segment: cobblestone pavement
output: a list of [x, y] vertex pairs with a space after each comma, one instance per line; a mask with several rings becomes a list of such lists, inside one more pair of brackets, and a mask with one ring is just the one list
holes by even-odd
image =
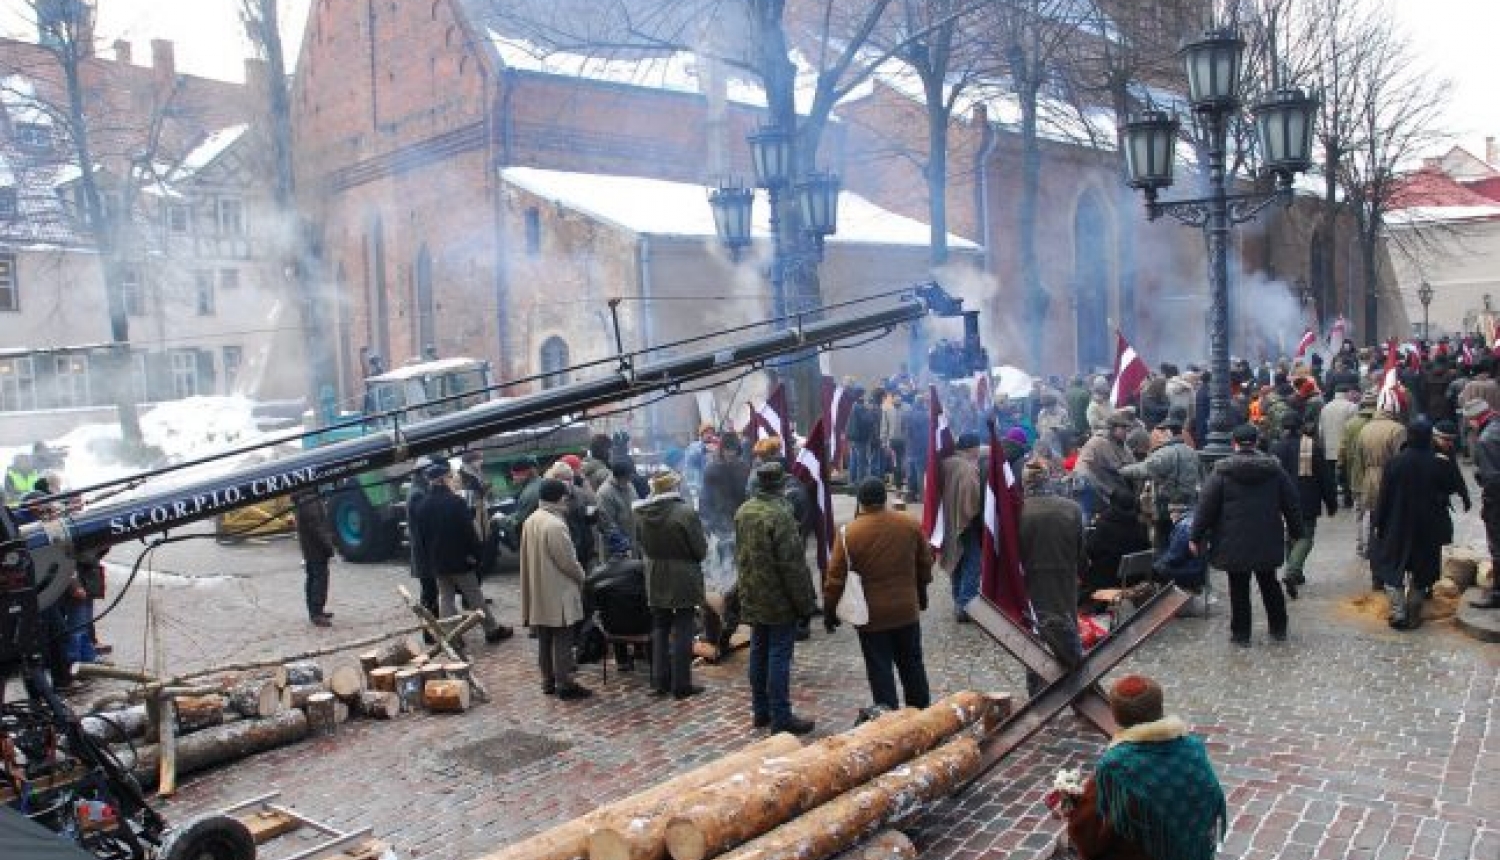
[[[1500, 860], [1500, 732], [1494, 705], [1500, 696], [1500, 648], [1464, 638], [1443, 622], [1403, 635], [1350, 606], [1369, 589], [1367, 576], [1352, 555], [1352, 518], [1346, 512], [1321, 526], [1303, 598], [1291, 604], [1292, 634], [1285, 644], [1268, 640], [1258, 602], [1254, 647], [1245, 651], [1229, 645], [1225, 602], [1209, 618], [1174, 621], [1116, 670], [1149, 672], [1166, 687], [1169, 708], [1205, 737], [1229, 796], [1230, 828], [1220, 856], [1232, 858], [1422, 858]], [[521, 637], [477, 650], [477, 672], [497, 698], [463, 716], [407, 716], [390, 723], [350, 722], [335, 736], [270, 753], [213, 773], [191, 777], [164, 810], [173, 820], [279, 787], [286, 803], [340, 826], [370, 826], [405, 857], [472, 858], [752, 741], [743, 654], [698, 676], [711, 692], [684, 702], [652, 698], [641, 674], [614, 674], [603, 685], [596, 665], [580, 675], [599, 694], [584, 703], [562, 702], [540, 694], [533, 641]], [[117, 611], [101, 623], [119, 662], [138, 665], [158, 648], [171, 672], [280, 655], [368, 636], [409, 622], [393, 586], [410, 582], [403, 566], [334, 564], [331, 629], [313, 628], [303, 617], [300, 564], [293, 541], [279, 540], [227, 548], [197, 540], [158, 549]], [[1103, 741], [1069, 716], [1047, 727], [969, 792], [928, 812], [912, 832], [925, 858], [1044, 857], [1057, 830], [1040, 799], [1056, 768], [1092, 763]], [[818, 719], [818, 735], [845, 729], [868, 699], [854, 633], [817, 631], [797, 648], [793, 680], [796, 711]], [[1019, 667], [972, 626], [955, 624], [941, 575], [924, 626], [927, 663], [936, 694], [965, 689], [1024, 691]], [[517, 580], [511, 575], [486, 584], [502, 618], [516, 619]], [[1483, 545], [1476, 511], [1458, 524], [1462, 542]], [[129, 566], [139, 546], [116, 548], [110, 561]], [[127, 568], [114, 567], [110, 585], [120, 588]]]

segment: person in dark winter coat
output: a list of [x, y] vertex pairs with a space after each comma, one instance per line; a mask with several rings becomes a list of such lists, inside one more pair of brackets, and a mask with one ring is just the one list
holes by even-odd
[[[410, 558], [410, 575], [419, 580], [420, 594], [419, 603], [436, 617], [439, 611], [437, 583], [427, 566], [426, 552], [419, 526], [420, 509], [431, 488], [425, 472], [431, 461], [425, 457], [418, 460], [415, 467], [409, 475], [411, 482], [408, 488], [406, 504], [407, 534]], [[428, 639], [432, 634], [424, 634]]]
[[513, 631], [496, 620], [487, 605], [475, 572], [482, 549], [467, 504], [450, 488], [451, 468], [445, 460], [440, 460], [427, 468], [426, 474], [430, 484], [429, 493], [419, 508], [417, 519], [428, 569], [438, 583], [440, 615], [447, 617], [457, 615], [456, 594], [461, 592], [467, 607], [483, 611], [482, 624], [487, 642], [498, 642], [511, 636]]
[[747, 498], [745, 488], [751, 472], [750, 464], [743, 457], [742, 441], [738, 434], [731, 431], [722, 435], [718, 451], [710, 457], [704, 472], [703, 491], [699, 501], [704, 524], [711, 534], [724, 536], [733, 534], [735, 513]]
[[1153, 561], [1153, 574], [1157, 581], [1170, 582], [1182, 589], [1196, 593], [1201, 591], [1207, 577], [1207, 561], [1193, 552], [1190, 547], [1193, 513], [1192, 507], [1182, 504], [1171, 504], [1169, 508], [1169, 516], [1174, 524], [1166, 550]]
[[920, 613], [928, 604], [927, 590], [932, 580], [933, 553], [917, 521], [902, 512], [887, 510], [885, 484], [878, 478], [867, 478], [857, 489], [858, 513], [835, 539], [824, 585], [824, 625], [830, 634], [841, 624], [834, 610], [844, 593], [850, 569], [858, 573], [869, 612], [869, 622], [857, 628], [867, 679], [875, 704], [894, 710], [899, 707], [895, 677], [899, 674], [906, 707], [925, 708], [932, 702], [922, 655]]
[[305, 569], [305, 598], [309, 619], [315, 626], [330, 627], [333, 614], [325, 611], [329, 585], [329, 562], [334, 553], [333, 534], [326, 507], [316, 490], [297, 494], [295, 519], [296, 531]]
[[1118, 572], [1121, 559], [1124, 555], [1153, 549], [1145, 524], [1141, 521], [1135, 496], [1129, 492], [1118, 492], [1110, 498], [1109, 504], [1095, 519], [1086, 539], [1087, 566], [1083, 578], [1083, 593], [1090, 596], [1095, 590], [1119, 587]]
[[697, 514], [678, 492], [681, 477], [669, 470], [655, 474], [650, 481], [652, 496], [636, 505], [634, 515], [637, 545], [645, 557], [649, 604], [652, 611], [652, 684], [656, 695], [670, 695], [682, 699], [704, 692], [704, 688], [693, 684], [691, 676], [692, 648], [697, 611], [704, 602], [705, 592], [702, 564], [707, 552], [707, 539]]
[[1453, 527], [1449, 511], [1449, 496], [1459, 491], [1452, 472], [1434, 452], [1431, 445], [1432, 427], [1425, 419], [1418, 419], [1408, 426], [1405, 448], [1385, 467], [1378, 505], [1372, 516], [1371, 571], [1381, 579], [1391, 603], [1390, 626], [1400, 630], [1420, 627], [1423, 598], [1440, 574], [1441, 547], [1453, 540]]
[[[1050, 651], [1065, 668], [1071, 669], [1082, 660], [1083, 653], [1077, 625], [1078, 578], [1086, 562], [1084, 547], [1081, 510], [1077, 503], [1053, 493], [1048, 466], [1041, 460], [1031, 460], [1024, 466], [1022, 480], [1025, 496], [1019, 523], [1019, 546], [1027, 593], [1036, 616], [1038, 632]], [[1042, 678], [1028, 670], [1027, 683], [1029, 693], [1034, 695], [1046, 685]]]
[[[630, 556], [632, 542], [623, 535], [612, 533], [607, 539], [607, 560], [588, 574], [583, 587], [584, 610], [590, 614], [596, 613], [604, 630], [613, 635], [647, 635], [652, 629], [651, 611], [647, 601], [645, 563]], [[622, 671], [632, 671], [635, 666], [629, 644], [618, 642], [614, 646], [615, 662]]]
[[1327, 459], [1318, 435], [1316, 423], [1305, 422], [1294, 413], [1288, 413], [1283, 420], [1284, 435], [1272, 445], [1272, 454], [1297, 487], [1299, 507], [1303, 525], [1301, 538], [1288, 544], [1282, 579], [1287, 596], [1296, 600], [1300, 588], [1306, 581], [1304, 570], [1305, 562], [1313, 547], [1320, 510], [1325, 510], [1330, 517], [1338, 511], [1337, 485], [1332, 462]]
[[805, 734], [813, 730], [814, 722], [794, 715], [790, 707], [790, 674], [798, 624], [814, 615], [817, 600], [790, 505], [784, 497], [785, 471], [779, 463], [766, 463], [757, 470], [757, 493], [743, 504], [735, 516], [738, 592], [742, 617], [752, 628], [748, 673], [752, 694], [753, 724], [757, 727], [769, 726], [772, 731]]
[[1250, 641], [1251, 611], [1248, 585], [1253, 575], [1260, 591], [1272, 639], [1285, 640], [1288, 626], [1285, 599], [1275, 572], [1284, 560], [1284, 538], [1301, 539], [1302, 519], [1297, 500], [1297, 490], [1276, 459], [1258, 452], [1259, 433], [1253, 425], [1241, 424], [1232, 433], [1233, 453], [1218, 463], [1204, 485], [1194, 517], [1190, 547], [1196, 555], [1209, 548], [1210, 563], [1228, 573], [1231, 602], [1231, 642], [1248, 648]]

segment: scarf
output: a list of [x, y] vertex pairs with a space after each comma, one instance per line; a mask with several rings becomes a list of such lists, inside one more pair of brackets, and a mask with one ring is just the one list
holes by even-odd
[[1226, 829], [1227, 813], [1225, 797], [1201, 740], [1189, 734], [1181, 719], [1170, 716], [1158, 721], [1129, 727], [1119, 732], [1099, 761], [1095, 773], [1100, 811], [1117, 834], [1141, 847], [1153, 860], [1212, 860]]

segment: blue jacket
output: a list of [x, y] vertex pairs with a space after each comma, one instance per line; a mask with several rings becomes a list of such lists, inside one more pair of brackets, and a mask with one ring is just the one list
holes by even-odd
[[1189, 547], [1193, 522], [1193, 514], [1190, 510], [1173, 527], [1167, 549], [1153, 564], [1158, 575], [1169, 578], [1178, 586], [1188, 589], [1201, 588], [1206, 580], [1207, 561], [1203, 556], [1194, 556]]

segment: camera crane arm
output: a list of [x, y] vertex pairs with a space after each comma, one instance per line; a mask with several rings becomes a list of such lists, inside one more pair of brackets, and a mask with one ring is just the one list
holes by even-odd
[[38, 606], [42, 609], [55, 603], [67, 585], [70, 563], [81, 555], [171, 529], [252, 504], [433, 453], [446, 451], [497, 433], [518, 430], [652, 392], [673, 390], [681, 385], [809, 349], [826, 348], [842, 340], [920, 320], [926, 316], [962, 316], [962, 302], [929, 281], [880, 309], [801, 325], [715, 349], [643, 363], [625, 363], [610, 376], [568, 384], [505, 401], [485, 403], [464, 410], [324, 446], [225, 475], [133, 499], [92, 507], [61, 518], [16, 529], [6, 522], [5, 555], [12, 556], [20, 549], [31, 558]]

